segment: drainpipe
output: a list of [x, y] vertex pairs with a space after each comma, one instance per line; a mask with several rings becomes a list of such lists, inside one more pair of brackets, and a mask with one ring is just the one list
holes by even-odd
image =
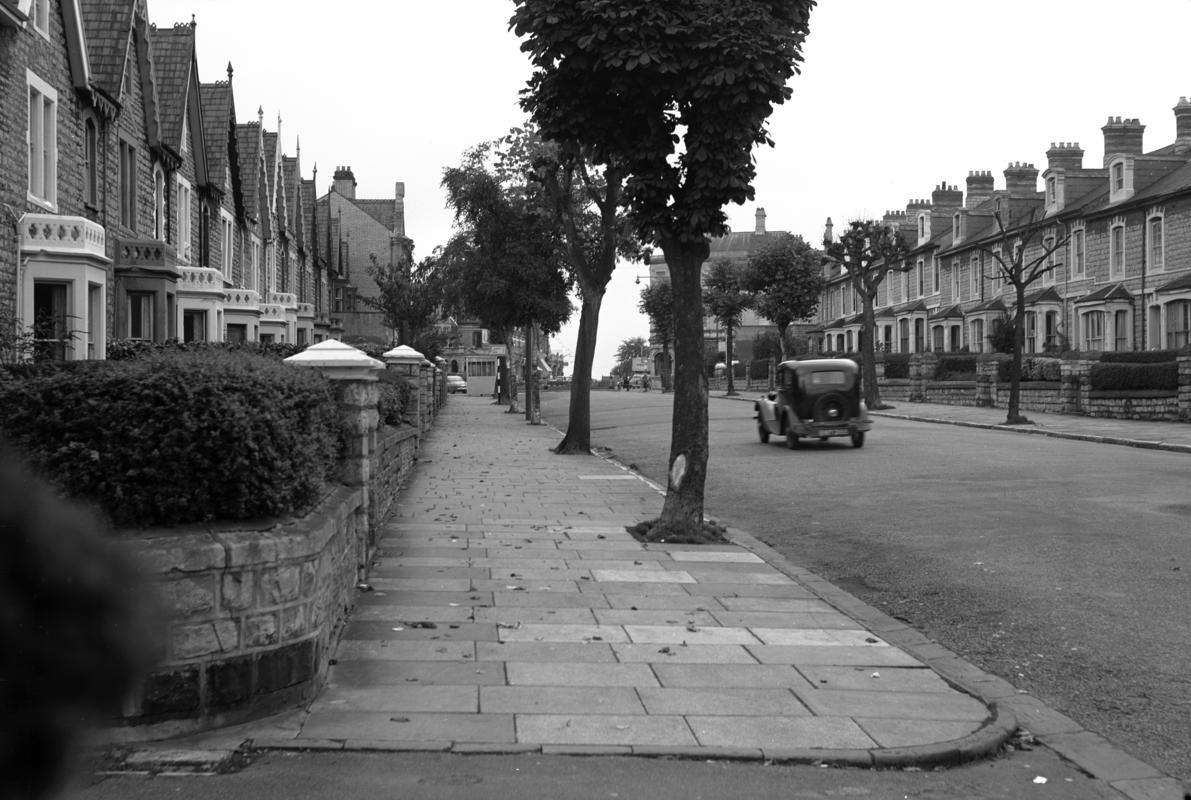
[[[1143, 212], [1141, 264], [1141, 289], [1140, 293], [1141, 301], [1141, 325], [1140, 348], [1134, 349], [1146, 350], [1148, 309], [1146, 299], [1147, 255], [1147, 243], [1149, 216]], [[1136, 303], [1133, 312], [1137, 313]]]

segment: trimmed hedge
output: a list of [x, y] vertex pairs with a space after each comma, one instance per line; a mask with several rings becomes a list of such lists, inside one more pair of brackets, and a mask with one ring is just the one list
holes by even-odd
[[184, 352], [243, 352], [267, 356], [280, 360], [303, 351], [307, 346], [287, 343], [271, 343], [249, 342], [238, 343], [224, 342], [184, 342], [175, 338], [161, 343], [135, 339], [115, 339], [108, 344], [106, 357], [108, 361], [121, 361], [142, 358], [154, 355]]
[[1164, 363], [1119, 363], [1103, 362], [1092, 365], [1089, 374], [1089, 385], [1092, 390], [1150, 390], [1161, 391], [1178, 390], [1178, 364], [1174, 360]]
[[1169, 350], [1155, 350], [1153, 351], [1108, 351], [1101, 354], [1100, 359], [1101, 363], [1123, 363], [1146, 364], [1172, 362], [1176, 360], [1177, 352]]
[[909, 379], [909, 370], [910, 354], [904, 353], [886, 353], [881, 357], [884, 364], [884, 377], [887, 379]]
[[[1020, 381], [1024, 382], [1045, 381], [1057, 382], [1061, 380], [1061, 359], [1054, 357], [1031, 357], [1023, 356]], [[1006, 383], [1011, 381], [1012, 358], [1006, 358], [998, 361], [998, 381]]]
[[0, 383], [0, 430], [42, 475], [66, 494], [97, 504], [117, 526], [170, 525], [204, 521], [254, 519], [304, 510], [316, 502], [338, 462], [342, 438], [338, 411], [330, 383], [316, 371], [294, 368], [267, 356], [215, 351], [159, 353], [119, 362], [89, 362], [86, 368], [60, 370]]
[[938, 381], [955, 380], [975, 380], [977, 372], [977, 355], [963, 355], [947, 354], [938, 356], [934, 378]]

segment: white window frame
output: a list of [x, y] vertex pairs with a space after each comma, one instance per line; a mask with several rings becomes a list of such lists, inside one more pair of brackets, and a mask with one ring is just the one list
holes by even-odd
[[937, 295], [941, 294], [941, 286], [942, 282], [941, 271], [942, 267], [941, 262], [937, 254], [932, 257], [932, 294]]
[[166, 237], [166, 188], [164, 171], [160, 164], [155, 163], [153, 167], [153, 183], [154, 187], [153, 202], [154, 219], [153, 224], [153, 238], [159, 241], [165, 241]]
[[1123, 218], [1115, 218], [1109, 226], [1109, 278], [1115, 280], [1124, 277], [1126, 268], [1126, 258], [1125, 235], [1127, 229]]
[[[1080, 337], [1083, 351], [1102, 351], [1104, 348], [1105, 310], [1099, 307], [1080, 313]], [[1089, 330], [1090, 324], [1095, 319], [1097, 323], [1098, 331]], [[1090, 336], [1093, 333], [1098, 333], [1097, 337]], [[1098, 346], [1093, 346], [1093, 342], [1098, 342]]]
[[1148, 260], [1147, 271], [1158, 272], [1164, 271], [1164, 255], [1165, 247], [1164, 224], [1164, 213], [1159, 211], [1152, 211], [1147, 217], [1146, 221], [1147, 229], [1147, 256]]
[[225, 280], [231, 280], [234, 267], [234, 238], [235, 226], [234, 217], [226, 209], [221, 209], [220, 215], [221, 225], [221, 268]]
[[1072, 229], [1069, 247], [1071, 254], [1071, 278], [1078, 279], [1086, 277], [1086, 242], [1085, 229], [1081, 226]]
[[995, 294], [999, 292], [1001, 287], [1002, 274], [1002, 270], [1000, 258], [1002, 256], [1001, 245], [996, 245], [993, 249], [994, 256], [990, 258], [991, 262], [991, 274], [989, 277], [989, 289], [991, 294]]
[[962, 287], [961, 278], [962, 263], [958, 257], [951, 260], [951, 265], [952, 303], [961, 301], [961, 291]]
[[925, 294], [925, 268], [924, 259], [920, 258], [916, 261], [915, 272], [915, 280], [916, 298], [922, 298]]
[[1054, 286], [1057, 280], [1058, 260], [1057, 254], [1058, 250], [1056, 246], [1057, 238], [1056, 234], [1049, 234], [1043, 238], [1043, 245], [1044, 251], [1050, 250], [1046, 257], [1046, 271], [1042, 277], [1042, 285], [1047, 286]]
[[49, 27], [50, 13], [50, 0], [33, 0], [33, 5], [30, 11], [30, 19], [33, 29], [48, 39], [50, 35]]
[[26, 70], [28, 116], [26, 130], [26, 151], [28, 155], [27, 174], [27, 198], [29, 202], [53, 212], [57, 211], [58, 154], [57, 131], [58, 93], [53, 87], [30, 70]]
[[1109, 202], [1114, 203], [1120, 202], [1130, 198], [1134, 193], [1134, 178], [1132, 157], [1122, 156], [1110, 163], [1109, 168], [1110, 193]]
[[178, 176], [176, 180], [177, 234], [176, 248], [179, 259], [186, 263], [190, 263], [192, 251], [192, 239], [193, 191], [191, 185], [185, 178]]
[[980, 299], [981, 277], [980, 257], [979, 253], [973, 253], [969, 259], [970, 277], [969, 275], [970, 292], [970, 296], [972, 300]]
[[97, 119], [88, 113], [83, 119], [83, 138], [84, 204], [93, 208], [98, 206], [100, 174], [98, 163], [100, 150], [99, 141], [99, 127]]

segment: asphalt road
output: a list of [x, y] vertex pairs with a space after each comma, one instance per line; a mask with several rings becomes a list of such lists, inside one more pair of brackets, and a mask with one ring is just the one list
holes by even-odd
[[[757, 439], [751, 403], [713, 397], [710, 402], [710, 459], [705, 513], [753, 534], [792, 560], [909, 624], [980, 667], [1029, 692], [1138, 757], [1187, 782], [1191, 780], [1191, 455], [878, 417], [863, 449], [855, 450], [845, 438], [810, 443], [791, 453], [776, 439], [763, 446]], [[664, 485], [669, 449], [671, 394], [595, 392], [592, 405], [593, 444]], [[543, 418], [565, 430], [567, 394], [543, 394]]]

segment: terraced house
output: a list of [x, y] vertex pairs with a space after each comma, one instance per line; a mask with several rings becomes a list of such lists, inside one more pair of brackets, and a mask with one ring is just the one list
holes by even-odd
[[[1109, 118], [1102, 129], [1105, 153], [1102, 165], [1086, 166], [1078, 143], [1054, 143], [1046, 153], [1047, 165], [1041, 172], [1031, 163], [1014, 162], [1005, 167], [1001, 189], [990, 171], [971, 171], [964, 191], [943, 181], [927, 199], [909, 201], [904, 211], [886, 212], [884, 222], [901, 230], [911, 248], [908, 257], [884, 282], [878, 296], [876, 341], [879, 349], [905, 353], [991, 350], [990, 336], [996, 323], [1014, 310], [1013, 288], [999, 275], [993, 255], [1001, 246], [1023, 247], [1025, 264], [1045, 254], [1051, 269], [1027, 289], [1025, 352], [1092, 351], [1174, 349], [1188, 345], [1191, 328], [1191, 103], [1182, 97], [1175, 107], [1176, 141], [1147, 153], [1143, 145], [1144, 126], [1137, 119]], [[847, 352], [860, 349], [861, 305], [838, 266], [831, 264], [814, 342], [821, 351]], [[1006, 222], [1011, 236], [1003, 238], [996, 217]], [[1038, 235], [1026, 237], [1028, 219]], [[1023, 236], [1014, 238], [1014, 224]]]
[[7, 357], [37, 356], [64, 359], [105, 358], [109, 342], [117, 339], [312, 342], [343, 332], [331, 316], [326, 262], [312, 245], [319, 235], [313, 180], [303, 180], [297, 146], [292, 157], [284, 152], [280, 130], [266, 131], [261, 110], [255, 123], [237, 124], [230, 64], [225, 82], [200, 83], [193, 21], [166, 27], [151, 25], [146, 0], [0, 0], [0, 101], [9, 111], [0, 122], [0, 206], [9, 235], [0, 237], [0, 318]]

